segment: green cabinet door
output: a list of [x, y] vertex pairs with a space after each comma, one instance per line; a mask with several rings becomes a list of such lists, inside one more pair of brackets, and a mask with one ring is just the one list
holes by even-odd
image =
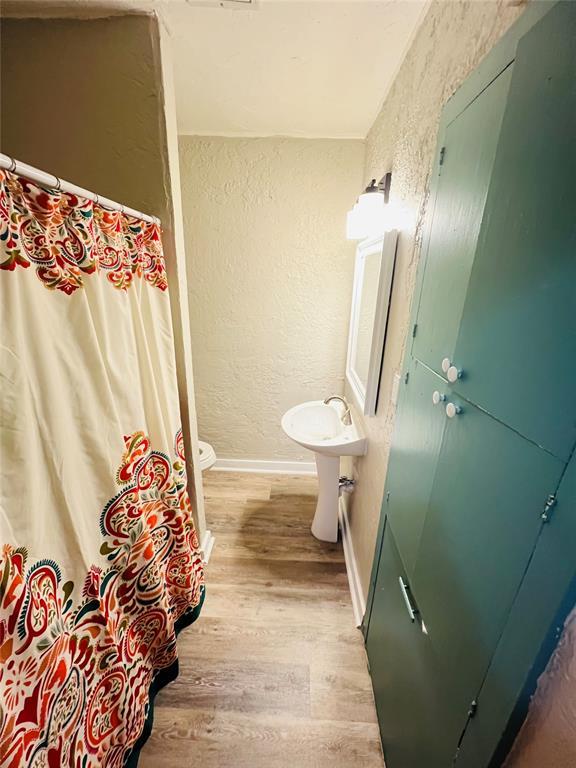
[[442, 672], [457, 711], [467, 708], [479, 689], [542, 527], [541, 514], [548, 495], [556, 490], [564, 464], [477, 408], [462, 400], [454, 403], [463, 410], [447, 422], [412, 582], [415, 597], [425, 619], [430, 639], [442, 663]]
[[499, 765], [515, 737], [515, 729], [507, 727], [509, 723], [518, 725], [528, 707], [536, 682], [552, 651], [562, 630], [565, 617], [574, 605], [576, 586], [576, 561], [574, 554], [576, 543], [576, 454], [573, 454], [563, 476], [556, 495], [556, 504], [551, 510], [548, 523], [544, 525], [486, 676], [477, 697], [478, 707], [477, 714], [468, 726], [456, 764], [460, 768], [475, 768], [478, 760], [482, 766]]
[[446, 420], [443, 401], [433, 404], [433, 393], [437, 391], [440, 397], [446, 396], [447, 386], [444, 380], [417, 361], [412, 361], [401, 387], [389, 460], [382, 513], [386, 514], [408, 576], [412, 576], [421, 533], [424, 523]]
[[498, 140], [500, 126], [511, 78], [511, 64], [449, 124], [442, 139], [443, 144], [435, 204], [428, 243], [417, 315], [417, 330], [412, 349], [412, 355], [423, 361], [434, 371], [442, 372], [441, 363], [444, 358], [452, 359], [455, 346], [471, 268], [473, 262]]
[[539, 445], [567, 461], [576, 439], [576, 87], [576, 3], [559, 3], [519, 43], [474, 265], [472, 270], [454, 357], [455, 366], [464, 372], [455, 387], [459, 393]]
[[413, 622], [408, 613], [399, 580], [408, 583], [390, 528], [386, 526], [384, 535], [374, 596], [373, 609], [366, 637], [366, 644], [386, 764], [388, 768], [449, 768], [457, 748], [459, 732], [447, 730], [443, 711], [444, 698], [432, 647], [417, 616]]

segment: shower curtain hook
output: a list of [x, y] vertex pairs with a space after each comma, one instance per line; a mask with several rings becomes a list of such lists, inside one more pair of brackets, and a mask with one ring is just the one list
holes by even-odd
[[55, 176], [54, 177], [56, 180], [55, 188], [59, 193], [61, 190], [61, 180], [59, 177]]
[[16, 169], [16, 165], [17, 165], [16, 161], [14, 158], [10, 158], [10, 164], [9, 171], [13, 173]]

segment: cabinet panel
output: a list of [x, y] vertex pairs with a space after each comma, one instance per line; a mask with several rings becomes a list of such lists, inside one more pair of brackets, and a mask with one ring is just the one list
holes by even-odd
[[417, 332], [413, 345], [412, 354], [427, 364], [431, 369], [441, 373], [441, 360], [446, 357], [452, 359], [479, 232], [503, 114], [513, 65], [510, 65], [454, 120], [447, 126], [444, 137], [444, 149], [423, 280], [417, 318]]
[[446, 382], [417, 361], [413, 361], [408, 371], [408, 382], [402, 382], [385, 486], [383, 513], [387, 514], [405, 568], [410, 577], [413, 573], [416, 555], [428, 505], [439, 451], [446, 422], [445, 412], [442, 401], [434, 408], [431, 396], [435, 390], [443, 394], [446, 390]]
[[563, 468], [563, 463], [465, 401], [459, 401], [462, 413], [447, 421], [412, 584], [416, 598], [425, 617], [431, 640], [443, 662], [443, 672], [460, 706], [467, 706], [478, 691], [542, 527], [541, 513], [548, 495], [556, 490]]
[[457, 765], [463, 768], [474, 768], [479, 758], [482, 766], [500, 765], [502, 756], [506, 754], [515, 734], [506, 732], [506, 727], [512, 716], [517, 722], [527, 708], [537, 679], [548, 660], [562, 629], [565, 616], [573, 608], [576, 589], [576, 562], [574, 555], [576, 540], [576, 455], [573, 455], [562, 478], [557, 494], [557, 502], [551, 513], [550, 521], [544, 526], [526, 573], [478, 696], [478, 712], [466, 731]]
[[420, 621], [411, 622], [400, 587], [399, 578], [407, 580], [389, 526], [385, 530], [374, 597], [374, 604], [366, 641], [377, 710], [387, 768], [435, 768], [449, 768], [455, 755], [459, 736], [458, 730], [448, 730], [443, 714], [445, 698], [442, 691], [433, 650], [428, 637], [423, 631]]
[[458, 393], [566, 461], [576, 440], [576, 190], [576, 155], [573, 144], [576, 133], [576, 91], [573, 86], [576, 69], [576, 3], [560, 3], [519, 44], [474, 266], [471, 274], [454, 361], [464, 374], [456, 385]]

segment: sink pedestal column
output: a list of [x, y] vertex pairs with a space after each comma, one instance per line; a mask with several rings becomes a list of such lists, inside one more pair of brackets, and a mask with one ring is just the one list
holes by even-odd
[[319, 487], [318, 500], [315, 514], [311, 528], [312, 533], [317, 539], [330, 542], [336, 542], [338, 538], [338, 515], [340, 460], [340, 456], [331, 456], [315, 453]]

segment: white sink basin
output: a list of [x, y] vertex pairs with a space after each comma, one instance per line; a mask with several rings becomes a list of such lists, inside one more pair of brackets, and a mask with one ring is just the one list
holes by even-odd
[[338, 538], [338, 520], [340, 457], [344, 455], [353, 456], [366, 454], [367, 441], [354, 422], [349, 425], [343, 424], [342, 417], [345, 411], [345, 406], [336, 400], [326, 404], [321, 400], [302, 403], [285, 412], [281, 422], [283, 430], [287, 436], [302, 446], [314, 452], [318, 474], [319, 489], [317, 506], [311, 529], [314, 536], [322, 541], [336, 542]]
[[281, 424], [286, 435], [299, 444], [312, 451], [329, 456], [358, 455], [364, 455], [366, 451], [366, 439], [360, 432], [356, 424], [346, 425], [342, 422], [341, 416], [344, 408], [341, 403], [335, 402], [327, 405], [321, 400], [302, 403], [292, 408], [284, 414]]

